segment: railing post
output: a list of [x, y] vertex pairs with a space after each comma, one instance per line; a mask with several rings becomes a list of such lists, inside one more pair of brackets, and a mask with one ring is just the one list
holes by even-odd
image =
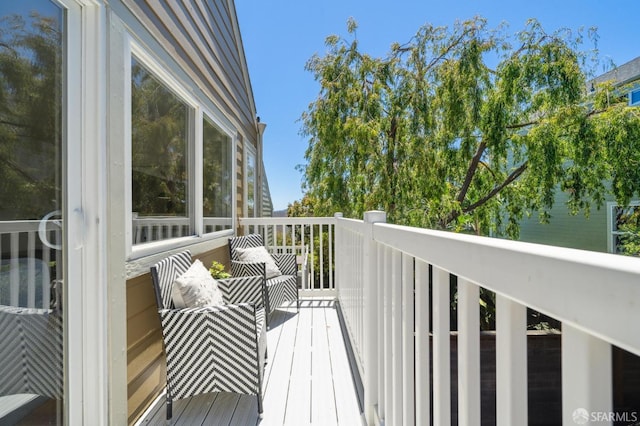
[[364, 318], [364, 352], [363, 356], [364, 368], [363, 386], [364, 390], [364, 413], [367, 424], [374, 424], [376, 399], [378, 394], [378, 339], [377, 318], [379, 314], [378, 310], [377, 289], [378, 285], [383, 284], [378, 282], [378, 276], [376, 242], [374, 241], [373, 228], [374, 223], [386, 222], [386, 213], [382, 211], [370, 211], [364, 213], [363, 263], [363, 282], [365, 287], [363, 308]]
[[[588, 334], [563, 322], [562, 327], [562, 398], [563, 424], [571, 424], [585, 419], [585, 424], [591, 417], [613, 412], [612, 395], [613, 396], [611, 367], [612, 363], [611, 345], [604, 341]], [[598, 424], [611, 425], [611, 419], [604, 420], [599, 419]]]

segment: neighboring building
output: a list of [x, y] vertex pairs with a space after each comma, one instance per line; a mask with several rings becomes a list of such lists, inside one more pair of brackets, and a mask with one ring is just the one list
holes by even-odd
[[[46, 311], [50, 304], [49, 281], [55, 281], [63, 298], [63, 358], [57, 361], [65, 377], [63, 397], [47, 405], [60, 423], [120, 425], [133, 422], [163, 389], [165, 368], [158, 315], [148, 267], [171, 252], [188, 249], [205, 263], [214, 260], [228, 262], [227, 238], [235, 234], [239, 217], [270, 216], [272, 207], [262, 159], [262, 137], [265, 125], [258, 120], [233, 0], [150, 1], [146, 0], [32, 0], [25, 2], [3, 2], [0, 6], [0, 263], [0, 305], [18, 305], [22, 300], [22, 286], [28, 287], [27, 306]], [[41, 402], [30, 398], [12, 408], [14, 392], [0, 393], [0, 424], [11, 415], [35, 409]], [[0, 349], [0, 367], [6, 366], [12, 351]]]
[[[619, 228], [629, 218], [640, 213], [640, 200], [632, 200], [629, 206], [619, 206], [611, 195], [607, 196], [605, 204], [599, 210], [593, 205], [588, 219], [581, 213], [575, 216], [570, 215], [566, 206], [567, 196], [558, 189], [554, 205], [550, 212], [551, 219], [549, 224], [540, 224], [536, 214], [521, 222], [520, 240], [530, 242], [603, 252], [620, 253], [619, 243], [621, 232]], [[611, 81], [616, 86], [628, 93], [629, 105], [640, 105], [640, 57], [637, 58], [593, 79], [588, 85]]]

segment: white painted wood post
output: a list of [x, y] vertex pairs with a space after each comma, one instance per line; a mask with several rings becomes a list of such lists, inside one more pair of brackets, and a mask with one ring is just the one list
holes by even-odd
[[[606, 342], [588, 334], [563, 322], [562, 327], [562, 382], [563, 424], [573, 424], [575, 416], [586, 415], [590, 416], [613, 412], [612, 399], [612, 361], [611, 346]], [[610, 421], [601, 421], [598, 417], [598, 425], [612, 425]]]
[[416, 407], [416, 425], [428, 425], [430, 421], [430, 334], [429, 326], [430, 318], [429, 289], [429, 281], [428, 264], [420, 260], [416, 260], [415, 283], [415, 342], [416, 396], [415, 401]]
[[450, 349], [450, 285], [448, 272], [433, 266], [433, 284], [432, 288], [433, 298], [433, 361], [434, 425], [451, 425], [451, 404]]
[[379, 313], [378, 308], [377, 291], [378, 285], [384, 285], [384, 282], [379, 283], [377, 249], [373, 236], [373, 223], [386, 222], [386, 213], [382, 211], [370, 211], [364, 213], [364, 234], [362, 251], [363, 263], [364, 303], [363, 302], [364, 316], [364, 352], [363, 356], [364, 370], [363, 384], [364, 390], [364, 413], [367, 424], [374, 424], [375, 405], [378, 393], [378, 347], [380, 343], [378, 339], [379, 331], [377, 327]]
[[480, 391], [480, 339], [479, 302], [479, 287], [466, 279], [458, 278], [458, 285], [457, 289], [458, 297], [458, 337], [457, 341], [458, 367], [458, 421], [460, 426], [480, 425], [481, 414], [480, 405], [481, 400]]
[[403, 356], [402, 365], [402, 382], [403, 386], [402, 393], [402, 411], [403, 425], [410, 426], [414, 426], [415, 412], [415, 394], [414, 387], [415, 379], [414, 356], [415, 351], [414, 344], [414, 258], [403, 253], [402, 258], [402, 352]]
[[526, 307], [503, 296], [496, 293], [496, 412], [497, 426], [509, 426], [517, 424], [528, 424], [528, 411], [527, 388], [528, 384], [527, 371], [527, 345], [526, 322]]

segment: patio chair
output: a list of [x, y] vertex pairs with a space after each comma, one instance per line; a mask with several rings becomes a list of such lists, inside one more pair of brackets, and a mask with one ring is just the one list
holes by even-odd
[[[264, 245], [262, 236], [258, 234], [249, 234], [251, 235], [229, 238], [229, 244], [232, 275], [239, 277], [243, 276], [260, 275], [264, 278], [266, 293], [267, 324], [271, 313], [285, 302], [296, 301], [298, 313], [300, 308], [297, 280], [297, 260], [295, 254], [280, 254], [268, 253]], [[262, 249], [249, 253], [246, 249], [257, 249]]]
[[20, 394], [34, 394], [54, 399], [61, 399], [63, 394], [63, 345], [62, 312], [59, 302], [61, 287], [58, 281], [50, 281], [49, 269], [45, 261], [35, 258], [20, 258], [18, 259], [3, 259], [0, 263], [0, 356], [2, 362], [0, 369], [0, 396]]
[[263, 412], [262, 397], [262, 382], [266, 357], [266, 334], [262, 277], [254, 276], [217, 280], [225, 305], [184, 308], [176, 309], [172, 295], [174, 283], [192, 266], [191, 252], [185, 251], [169, 256], [150, 268], [160, 317], [167, 362], [167, 388], [166, 397], [167, 419], [171, 419], [173, 400], [214, 392], [227, 392], [257, 395], [259, 417]]

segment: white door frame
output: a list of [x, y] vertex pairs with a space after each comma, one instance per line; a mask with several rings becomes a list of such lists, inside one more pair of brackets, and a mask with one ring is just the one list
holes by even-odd
[[70, 425], [83, 424], [110, 425], [109, 382], [108, 354], [109, 349], [107, 305], [109, 300], [106, 282], [106, 256], [101, 248], [104, 244], [106, 232], [105, 200], [106, 176], [105, 154], [106, 128], [106, 77], [104, 72], [106, 59], [106, 15], [104, 5], [92, 0], [57, 0], [66, 10], [65, 116], [64, 133], [66, 140], [63, 165], [65, 176], [64, 200], [65, 228], [64, 232], [65, 268], [64, 310], [65, 316], [65, 368], [64, 423]]

